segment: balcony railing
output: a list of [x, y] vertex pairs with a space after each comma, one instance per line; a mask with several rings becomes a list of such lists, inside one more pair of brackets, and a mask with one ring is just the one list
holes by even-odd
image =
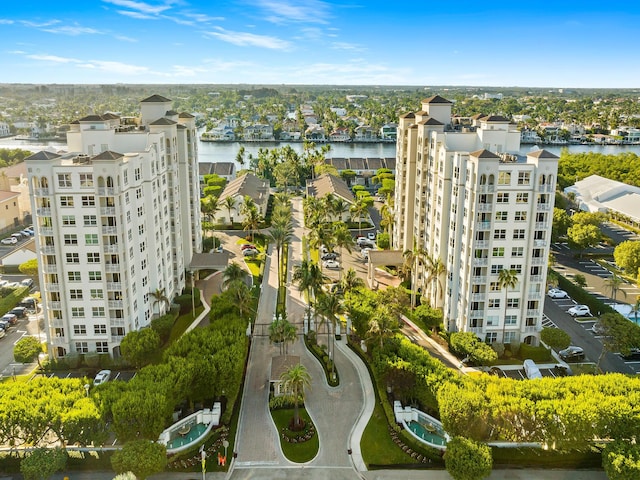
[[472, 264], [475, 266], [487, 266], [488, 264], [488, 258], [473, 258]]
[[104, 188], [106, 187], [100, 187], [102, 188], [98, 188], [98, 195], [104, 196], [111, 195], [115, 195], [116, 191], [116, 189], [112, 187]]
[[118, 253], [120, 250], [118, 243], [113, 245], [104, 245], [103, 249], [104, 253]]
[[53, 235], [53, 228], [51, 227], [39, 227], [39, 233], [42, 235], [49, 236]]
[[484, 332], [484, 327], [469, 327], [468, 330], [469, 331], [477, 335], [485, 333]]
[[49, 274], [57, 273], [57, 265], [55, 264], [46, 264], [42, 267], [45, 273], [51, 273]]
[[541, 257], [533, 257], [531, 260], [531, 264], [534, 265], [544, 265], [546, 261], [545, 258]]
[[483, 301], [485, 300], [487, 296], [486, 292], [484, 293], [475, 293], [471, 295], [471, 300], [474, 301]]
[[478, 204], [476, 210], [480, 212], [491, 212], [493, 209], [493, 205], [489, 204]]
[[548, 223], [546, 222], [536, 222], [535, 225], [535, 229], [538, 230], [544, 230], [548, 227]]
[[112, 235], [117, 234], [117, 227], [113, 226], [103, 226], [102, 229], [102, 233], [106, 235]]
[[487, 278], [487, 276], [474, 276], [472, 277], [471, 278], [471, 283], [476, 284], [486, 284]]
[[542, 293], [540, 292], [529, 292], [528, 294], [528, 298], [534, 300], [536, 300], [542, 298]]
[[60, 287], [59, 283], [47, 283], [46, 286], [46, 291], [52, 292], [56, 292], [60, 291]]
[[55, 246], [43, 246], [42, 249], [42, 253], [48, 255], [52, 255], [56, 253], [55, 248]]
[[43, 208], [38, 208], [36, 211], [38, 216], [51, 216], [51, 208], [47, 207], [41, 207]]
[[122, 290], [122, 283], [120, 282], [107, 282], [107, 290], [112, 291], [116, 290], [118, 291]]
[[537, 309], [528, 309], [527, 308], [526, 315], [530, 317], [535, 316], [536, 316], [539, 314], [539, 310]]
[[487, 248], [489, 245], [489, 241], [487, 240], [477, 240], [474, 242], [474, 246], [478, 248]]
[[108, 272], [119, 272], [120, 270], [120, 264], [118, 263], [109, 263], [105, 264], [105, 271]]
[[489, 230], [491, 227], [491, 222], [489, 221], [479, 221], [481, 222], [476, 222], [476, 229], [479, 230]]
[[48, 196], [50, 193], [48, 188], [38, 188], [40, 189], [35, 189], [35, 195], [38, 196]]
[[527, 333], [534, 333], [540, 331], [540, 329], [537, 325], [533, 325], [531, 326], [525, 326], [525, 330], [523, 330]]
[[549, 184], [545, 185], [540, 185], [539, 187], [539, 191], [542, 192], [548, 192], [550, 193], [555, 192], [555, 187], [552, 185]]
[[119, 309], [123, 308], [123, 301], [121, 300], [109, 300], [108, 303], [108, 307], [111, 309]]
[[545, 247], [546, 245], [546, 240], [540, 239], [535, 239], [533, 243], [534, 243], [534, 246], [539, 247]]
[[548, 203], [538, 203], [537, 205], [537, 209], [541, 211], [549, 211], [550, 209], [550, 204]]
[[542, 282], [543, 280], [542, 276], [540, 275], [531, 275], [530, 277], [530, 281], [533, 282]]
[[121, 342], [124, 337], [124, 335], [111, 335], [110, 337], [110, 341], [113, 343], [117, 343]]
[[495, 186], [493, 185], [479, 185], [478, 187], [478, 191], [484, 193], [490, 193], [495, 191]]
[[114, 207], [101, 207], [100, 210], [100, 214], [103, 215], [115, 215], [116, 213], [116, 208]]
[[47, 304], [48, 308], [55, 309], [61, 309], [61, 302], [59, 301], [48, 301]]

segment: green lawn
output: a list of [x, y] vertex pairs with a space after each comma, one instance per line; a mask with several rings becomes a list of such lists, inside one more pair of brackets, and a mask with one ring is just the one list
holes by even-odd
[[[316, 432], [310, 440], [300, 443], [291, 443], [282, 439], [282, 434], [289, 437], [295, 437], [300, 432], [293, 432], [288, 429], [289, 422], [293, 417], [293, 409], [281, 409], [277, 410], [271, 410], [272, 417], [279, 433], [282, 450], [286, 458], [292, 462], [301, 463], [305, 463], [311, 461], [317, 454], [319, 450], [319, 440]], [[300, 408], [300, 416], [306, 424], [308, 426], [313, 424], [308, 414], [304, 408]]]

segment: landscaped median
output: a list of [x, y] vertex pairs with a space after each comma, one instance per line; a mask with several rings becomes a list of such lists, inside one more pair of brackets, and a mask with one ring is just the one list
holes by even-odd
[[314, 459], [319, 450], [319, 440], [314, 425], [305, 409], [301, 408], [299, 414], [304, 427], [299, 430], [291, 430], [294, 409], [281, 409], [271, 410], [272, 417], [277, 429], [281, 447], [284, 455], [288, 460], [298, 463], [305, 463]]

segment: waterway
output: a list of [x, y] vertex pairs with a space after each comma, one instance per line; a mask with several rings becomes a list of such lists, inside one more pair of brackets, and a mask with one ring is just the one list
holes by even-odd
[[[234, 161], [242, 145], [245, 149], [245, 161], [248, 161], [250, 155], [257, 157], [259, 149], [271, 149], [290, 145], [295, 152], [302, 153], [303, 143], [271, 142], [205, 142], [199, 141], [199, 162], [209, 162]], [[338, 158], [356, 158], [395, 157], [396, 143], [330, 143], [330, 151], [328, 156]], [[541, 147], [559, 156], [563, 148], [572, 153], [583, 152], [593, 152], [607, 154], [615, 154], [623, 152], [632, 152], [640, 155], [640, 145], [574, 145], [558, 146], [546, 145]], [[59, 142], [39, 142], [23, 140], [16, 140], [10, 137], [0, 139], [0, 148], [22, 148], [36, 152], [44, 149], [65, 150], [67, 144]], [[525, 156], [528, 152], [541, 148], [534, 145], [522, 145], [519, 153]]]

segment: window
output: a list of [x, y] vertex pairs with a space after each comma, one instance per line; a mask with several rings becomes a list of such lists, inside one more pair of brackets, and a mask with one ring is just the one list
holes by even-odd
[[142, 278], [142, 286], [145, 287], [147, 286], [148, 282], [148, 276], [147, 278], [146, 276]]
[[88, 272], [89, 276], [89, 280], [92, 281], [101, 281], [102, 279], [102, 275], [100, 271], [90, 271]]
[[75, 348], [76, 352], [81, 353], [87, 353], [89, 352], [88, 347], [88, 342], [75, 342]]
[[85, 244], [88, 245], [97, 245], [98, 243], [98, 235], [96, 234], [85, 234]]
[[82, 300], [83, 298], [83, 293], [81, 289], [71, 289], [70, 292], [70, 299], [73, 300]]
[[497, 211], [495, 215], [495, 220], [498, 221], [507, 221], [508, 216], [508, 212], [504, 211]]
[[63, 226], [74, 226], [76, 225], [75, 216], [71, 215], [63, 215], [62, 218], [62, 222]]
[[143, 216], [144, 212], [144, 210], [142, 206], [141, 206], [137, 208], [137, 213], [138, 217], [139, 217]]
[[493, 238], [497, 240], [504, 240], [506, 237], [506, 230], [504, 229], [494, 230], [494, 236]]
[[58, 327], [59, 328], [55, 328], [55, 336], [58, 337], [65, 337], [64, 328]]
[[504, 247], [494, 247], [492, 251], [492, 257], [504, 257]]
[[103, 290], [101, 289], [90, 289], [90, 298], [93, 299], [103, 299], [104, 297]]
[[83, 218], [84, 226], [96, 226], [97, 224], [97, 219], [95, 215], [85, 215]]
[[67, 245], [77, 245], [78, 243], [76, 234], [65, 234], [64, 237], [64, 244]]
[[81, 273], [77, 271], [70, 271], [66, 274], [68, 275], [68, 280], [71, 282], [80, 282], [81, 280]]
[[501, 290], [499, 282], [490, 282], [490, 291], [494, 292], [499, 291]]
[[147, 262], [146, 259], [143, 259], [141, 262], [141, 269], [144, 270], [145, 270], [147, 266]]
[[496, 264], [491, 266], [491, 274], [499, 274], [500, 271], [504, 269], [504, 266], [499, 264]]
[[[84, 309], [84, 307], [72, 307], [71, 311], [72, 313], [72, 317], [77, 318], [84, 318], [85, 314]], [[84, 328], [84, 324], [80, 327]]]
[[87, 262], [90, 263], [100, 263], [100, 255], [99, 253], [91, 252], [89, 253], [87, 253]]
[[138, 199], [142, 198], [142, 188], [137, 188], [136, 191], [136, 198]]
[[92, 317], [105, 317], [105, 308], [101, 306], [99, 307], [92, 307]]
[[143, 240], [140, 244], [140, 251], [141, 253], [145, 251], [146, 249], [146, 242], [144, 241]]
[[74, 198], [71, 196], [61, 196], [60, 199], [60, 203], [61, 207], [73, 207], [74, 205]]
[[125, 335], [125, 331], [124, 327], [111, 327], [111, 335], [114, 336], [123, 336]]
[[500, 308], [500, 299], [498, 298], [496, 299], [489, 299], [488, 306], [488, 308], [493, 309]]
[[527, 192], [523, 192], [521, 193], [517, 193], [516, 199], [516, 203], [525, 204], [523, 203], [528, 203], [529, 194]]
[[511, 257], [523, 257], [524, 255], [524, 247], [512, 247]]
[[94, 334], [99, 335], [104, 335], [107, 333], [107, 329], [106, 324], [98, 324], [94, 325]]
[[514, 240], [523, 239], [525, 238], [525, 230], [523, 229], [515, 229], [513, 232], [513, 238]]
[[485, 340], [487, 344], [495, 343], [497, 340], [497, 332], [487, 332], [486, 335]]
[[518, 173], [518, 185], [529, 185], [530, 183], [530, 172], [524, 172], [522, 171]]
[[516, 211], [515, 214], [515, 221], [526, 221], [527, 216], [527, 212], [525, 211]]
[[94, 186], [93, 180], [93, 176], [91, 173], [83, 174], [82, 173], [78, 176], [80, 176], [80, 184], [81, 188], [89, 188]]
[[91, 206], [95, 206], [95, 197], [93, 196], [82, 196], [82, 206], [85, 207]]
[[522, 264], [511, 264], [510, 266], [510, 270], [512, 270], [516, 272], [517, 274], [521, 274], [522, 272]]
[[96, 352], [99, 353], [109, 353], [108, 344], [108, 342], [96, 342]]
[[77, 253], [66, 253], [66, 262], [69, 263], [79, 263], [79, 254]]
[[505, 325], [516, 325], [517, 323], [517, 315], [506, 315], [505, 318]]
[[507, 308], [519, 308], [520, 299], [518, 298], [508, 298], [507, 301]]
[[497, 203], [508, 203], [509, 201], [509, 193], [498, 193], [497, 196]]
[[505, 332], [504, 334], [503, 343], [506, 344], [510, 344], [514, 342], [516, 337], [516, 332]]
[[511, 172], [509, 171], [500, 171], [498, 177], [498, 185], [510, 185], [511, 181]]
[[145, 229], [144, 225], [141, 225], [137, 228], [139, 228], [139, 235], [144, 235]]
[[58, 184], [60, 188], [71, 188], [72, 185], [71, 180], [71, 175], [68, 173], [57, 174], [58, 182]]
[[141, 179], [141, 169], [139, 168], [135, 168], [134, 173], [135, 180], [138, 181]]

